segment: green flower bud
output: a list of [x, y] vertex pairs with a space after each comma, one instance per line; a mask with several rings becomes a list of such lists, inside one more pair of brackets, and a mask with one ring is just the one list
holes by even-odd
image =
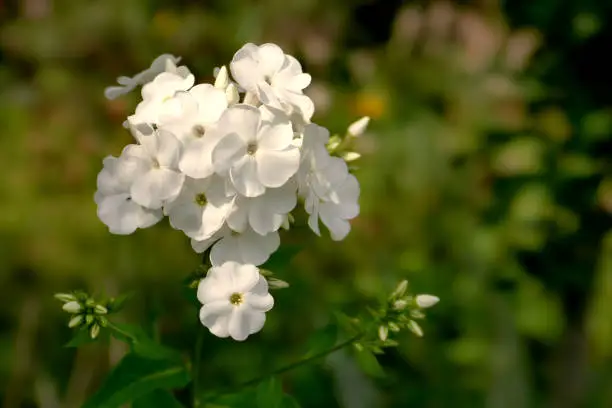
[[58, 293], [54, 295], [55, 298], [63, 302], [71, 302], [76, 300], [75, 296], [73, 294], [63, 293]]
[[62, 308], [65, 311], [69, 313], [74, 314], [79, 313], [82, 309], [81, 305], [76, 301], [71, 301], [69, 302], [64, 304]]
[[383, 325], [382, 324], [379, 328], [378, 332], [379, 338], [383, 342], [387, 340], [389, 331], [389, 329], [387, 326]]
[[102, 305], [98, 304], [99, 305], [96, 305], [94, 309], [95, 313], [100, 315], [104, 315], [108, 313], [108, 309]]
[[98, 324], [94, 324], [91, 328], [90, 331], [90, 335], [92, 339], [93, 339], [97, 338], [100, 332], [100, 327]]
[[74, 328], [78, 326], [82, 323], [83, 319], [83, 315], [79, 315], [72, 317], [69, 322], [68, 325], [69, 328]]

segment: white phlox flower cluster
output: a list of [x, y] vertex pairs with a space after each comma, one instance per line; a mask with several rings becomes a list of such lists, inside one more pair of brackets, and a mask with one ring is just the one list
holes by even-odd
[[149, 69], [131, 78], [119, 77], [120, 87], [108, 87], [105, 93], [110, 100], [141, 85], [142, 100], [126, 121], [136, 143], [126, 146], [119, 157], [108, 156], [98, 177], [95, 197], [99, 217], [113, 234], [132, 234], [135, 230], [153, 225], [167, 215], [172, 228], [183, 231], [190, 239], [193, 249], [199, 253], [209, 250], [212, 268], [200, 284], [198, 296], [202, 304], [201, 321], [214, 335], [242, 340], [261, 329], [266, 314], [273, 304], [266, 280], [259, 273], [257, 266], [264, 264], [280, 245], [279, 228], [288, 228], [298, 201], [303, 202], [310, 228], [320, 236], [320, 222], [327, 227], [333, 240], [343, 240], [350, 231], [350, 220], [359, 214], [359, 185], [343, 158], [330, 155], [327, 144], [330, 138], [328, 130], [311, 122], [314, 111], [313, 101], [302, 91], [311, 83], [311, 76], [303, 72], [299, 62], [275, 44], [247, 44], [235, 53], [228, 70], [225, 66], [216, 70], [214, 84], [195, 84], [194, 77], [186, 67], [176, 67], [179, 58], [167, 54], [157, 58]]

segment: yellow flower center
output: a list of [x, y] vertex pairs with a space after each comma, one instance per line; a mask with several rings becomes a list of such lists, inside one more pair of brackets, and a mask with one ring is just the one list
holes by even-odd
[[232, 295], [231, 293], [229, 300], [231, 304], [236, 306], [240, 305], [243, 301], [243, 295], [239, 293], [233, 293]]

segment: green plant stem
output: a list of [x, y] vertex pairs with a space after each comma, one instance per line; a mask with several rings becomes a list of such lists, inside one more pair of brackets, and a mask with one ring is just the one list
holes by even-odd
[[200, 368], [202, 352], [203, 345], [204, 339], [204, 330], [200, 327], [198, 327], [198, 332], [197, 339], [194, 352], [194, 360], [192, 364], [192, 371], [193, 393], [193, 407], [198, 408], [200, 405], [199, 391], [200, 379]]
[[225, 392], [218, 392], [208, 397], [209, 400], [213, 400], [225, 394], [238, 391], [255, 385], [268, 378], [279, 375], [310, 363], [353, 344], [362, 337], [366, 333], [362, 332], [342, 342], [331, 348], [297, 361], [288, 365], [272, 371], [243, 383]]

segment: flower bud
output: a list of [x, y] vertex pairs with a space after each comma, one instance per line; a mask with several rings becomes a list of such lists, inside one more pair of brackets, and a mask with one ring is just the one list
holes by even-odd
[[330, 138], [328, 143], [327, 145], [327, 149], [329, 152], [333, 152], [340, 144], [342, 140], [340, 138], [338, 135], [335, 135]]
[[94, 324], [91, 328], [90, 331], [90, 335], [92, 339], [93, 339], [97, 338], [100, 332], [100, 327], [98, 324]]
[[421, 308], [428, 308], [433, 306], [439, 302], [439, 298], [435, 296], [426, 294], [421, 294], [423, 295], [417, 295], [416, 298], [416, 304]]
[[94, 309], [95, 313], [100, 315], [104, 315], [108, 313], [108, 309], [105, 307], [99, 304], [97, 305], [96, 305]]
[[383, 342], [387, 340], [389, 330], [387, 326], [381, 325], [379, 328], [378, 332], [379, 338]]
[[69, 302], [64, 304], [62, 308], [65, 311], [69, 313], [74, 314], [79, 313], [82, 309], [81, 305], [77, 302], [75, 301], [71, 301]]
[[107, 326], [109, 322], [107, 318], [103, 316], [99, 316], [97, 319], [98, 323], [101, 327], [107, 327]]
[[228, 72], [226, 66], [222, 66], [217, 73], [214, 85], [215, 88], [224, 89], [226, 89], [229, 84], [229, 79]]
[[269, 278], [268, 280], [268, 284], [270, 289], [281, 289], [289, 287], [288, 283], [282, 280], [274, 278]]
[[66, 293], [58, 293], [54, 295], [55, 298], [63, 302], [68, 302], [75, 301], [76, 299], [74, 295]]
[[93, 322], [95, 318], [93, 315], [86, 315], [85, 318], [85, 322], [87, 325], [91, 325]]
[[408, 324], [408, 328], [416, 335], [420, 337], [424, 336], [423, 335], [423, 332], [421, 328], [418, 323], [413, 320], [411, 320]]
[[396, 324], [392, 322], [391, 321], [388, 325], [389, 329], [394, 332], [398, 332], [400, 331], [400, 327]]
[[79, 326], [83, 320], [83, 316], [81, 315], [77, 315], [70, 319], [68, 326], [69, 328], [73, 328]]
[[390, 296], [392, 298], [397, 298], [402, 297], [405, 293], [407, 289], [408, 285], [408, 281], [406, 280], [402, 280], [395, 289]]
[[408, 305], [408, 302], [405, 300], [401, 299], [396, 301], [393, 303], [393, 308], [397, 310], [401, 310], [405, 309]]
[[239, 98], [240, 98], [237, 87], [232, 83], [230, 83], [225, 90], [226, 97], [228, 102], [228, 105], [233, 105], [239, 102]]
[[365, 131], [369, 123], [371, 117], [365, 116], [349, 125], [348, 130], [348, 134], [355, 137], [362, 135]]
[[251, 92], [246, 92], [243, 102], [245, 104], [251, 105], [254, 106], [259, 106], [259, 100], [255, 94]]
[[355, 152], [347, 152], [342, 156], [345, 161], [348, 162], [350, 162], [358, 159], [362, 156], [359, 153]]

